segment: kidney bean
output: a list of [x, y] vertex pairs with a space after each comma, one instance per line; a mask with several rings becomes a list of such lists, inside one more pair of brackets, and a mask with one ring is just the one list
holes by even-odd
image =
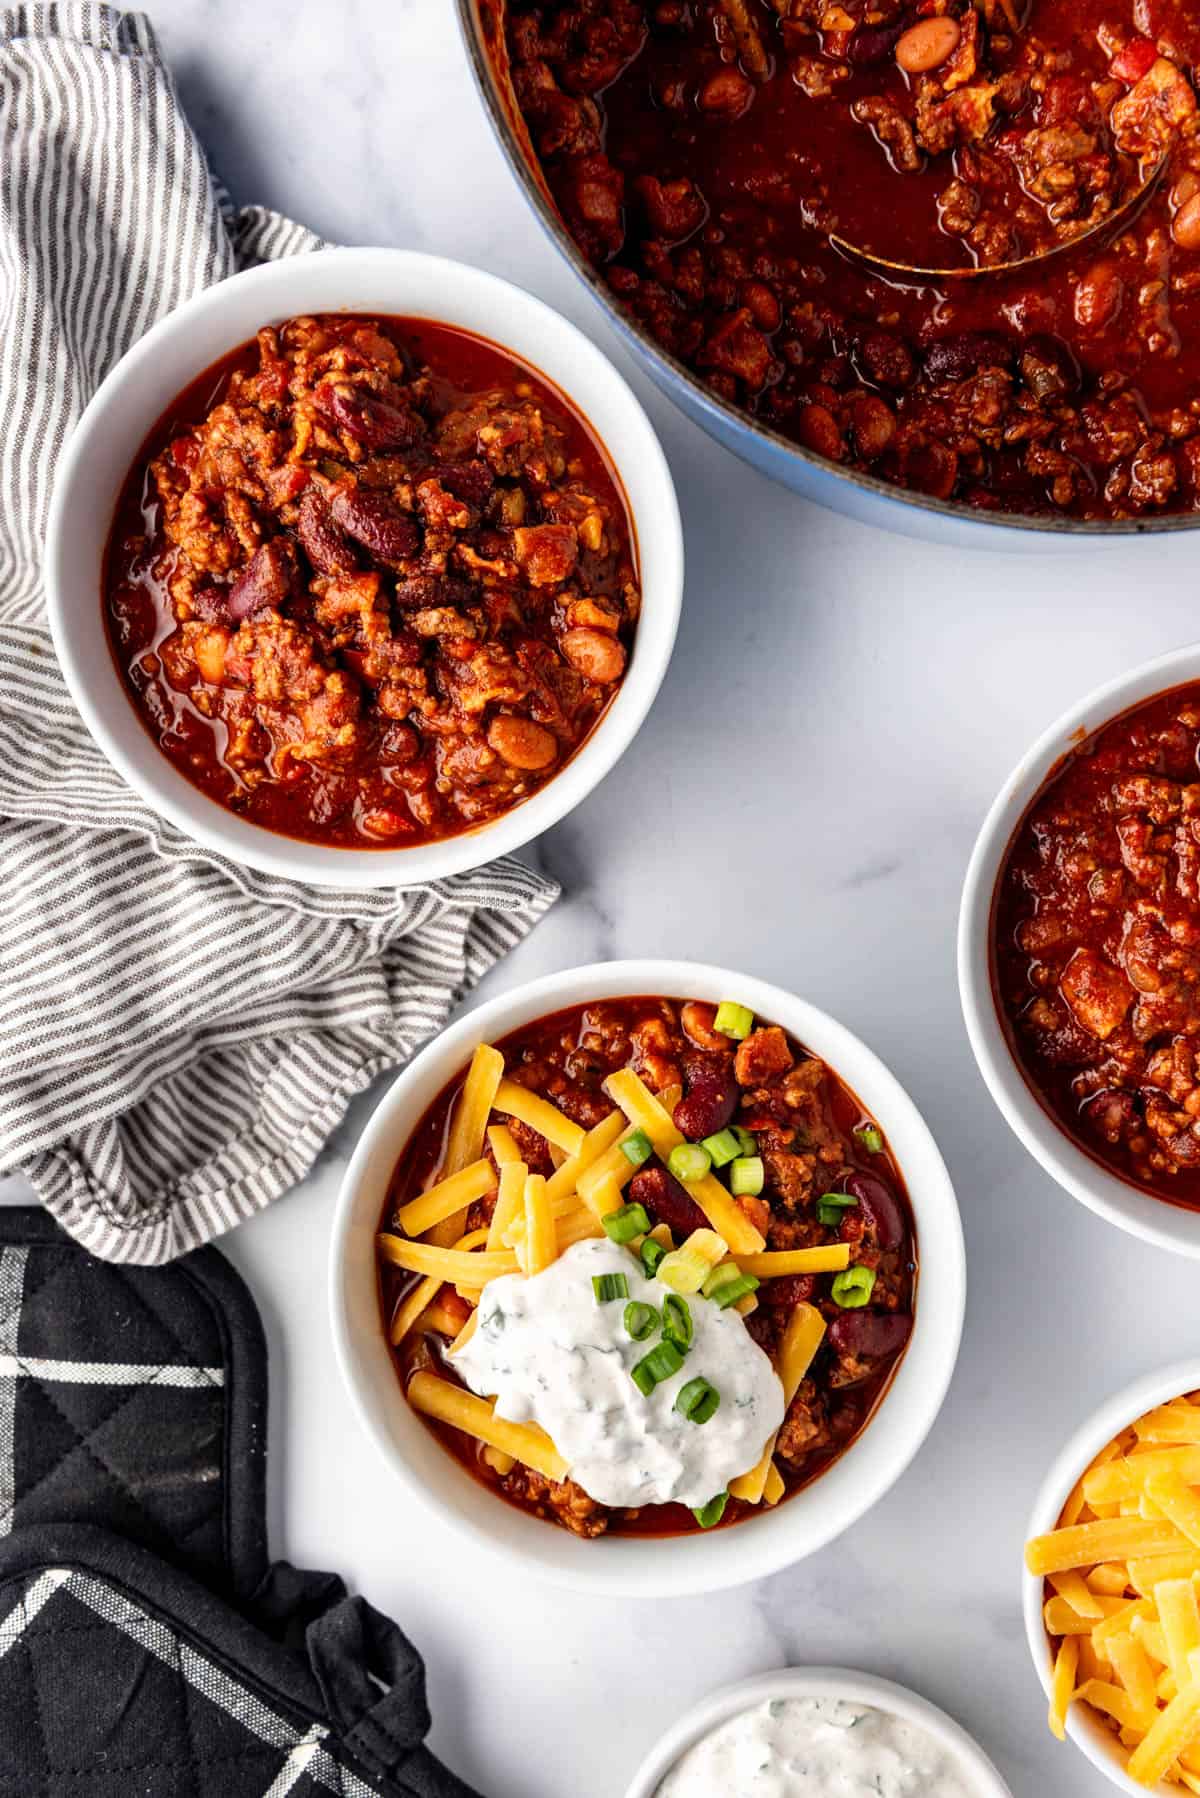
[[1022, 379], [1039, 402], [1063, 397], [1078, 390], [1081, 380], [1079, 365], [1069, 348], [1060, 338], [1047, 334], [1038, 334], [1028, 339], [1022, 351], [1020, 365]]
[[240, 622], [264, 610], [276, 610], [289, 598], [294, 589], [297, 573], [295, 551], [286, 538], [275, 538], [262, 545], [255, 553], [229, 589], [225, 603], [227, 615], [233, 621]]
[[707, 1057], [691, 1056], [684, 1062], [684, 1070], [688, 1088], [686, 1095], [677, 1105], [673, 1114], [676, 1127], [690, 1141], [699, 1141], [724, 1129], [734, 1116], [738, 1101], [738, 1087], [730, 1064]]
[[902, 1211], [895, 1197], [886, 1184], [877, 1175], [854, 1170], [841, 1181], [841, 1189], [858, 1200], [860, 1209], [873, 1231], [880, 1248], [887, 1250], [898, 1248], [905, 1240], [906, 1230]]
[[815, 1278], [811, 1275], [793, 1275], [770, 1279], [763, 1284], [760, 1295], [765, 1306], [776, 1308], [791, 1308], [798, 1304], [811, 1300], [815, 1287]]
[[695, 1230], [706, 1227], [707, 1221], [699, 1207], [681, 1184], [663, 1166], [641, 1168], [634, 1176], [629, 1188], [629, 1201], [643, 1204], [653, 1220], [667, 1225], [677, 1237], [685, 1237]]
[[839, 1354], [852, 1355], [867, 1360], [876, 1360], [896, 1355], [908, 1339], [912, 1326], [911, 1314], [891, 1313], [864, 1309], [843, 1311], [829, 1326], [829, 1341]]
[[902, 23], [893, 23], [888, 25], [859, 27], [850, 34], [844, 53], [846, 60], [856, 67], [870, 67], [886, 61], [896, 48], [904, 29]]
[[317, 573], [328, 576], [357, 572], [357, 561], [342, 532], [335, 523], [325, 500], [315, 488], [310, 487], [300, 500], [297, 517], [296, 533], [308, 559]]
[[351, 482], [345, 482], [328, 489], [328, 506], [335, 523], [385, 565], [396, 565], [404, 562], [416, 553], [421, 541], [418, 527], [410, 516], [400, 511], [387, 495], [363, 489]]
[[419, 572], [397, 581], [395, 589], [396, 605], [405, 610], [421, 610], [433, 607], [462, 607], [472, 599], [473, 591], [469, 583], [451, 575]]
[[421, 440], [425, 431], [424, 421], [415, 413], [398, 407], [350, 383], [326, 381], [317, 386], [315, 397], [318, 406], [343, 429], [369, 449], [411, 448]]
[[429, 471], [429, 477], [438, 481], [444, 489], [466, 504], [479, 508], [484, 505], [494, 489], [495, 477], [489, 466], [484, 462], [473, 460], [468, 462], [437, 465]]
[[934, 340], [927, 348], [925, 354], [926, 371], [934, 380], [963, 380], [988, 367], [1010, 368], [1015, 360], [1015, 346], [999, 333], [982, 331], [960, 333]]

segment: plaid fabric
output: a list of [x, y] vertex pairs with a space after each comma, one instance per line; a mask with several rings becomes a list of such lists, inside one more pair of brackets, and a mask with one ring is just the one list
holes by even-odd
[[218, 1590], [244, 1596], [258, 1586], [266, 1567], [263, 1494], [265, 1438], [265, 1352], [257, 1314], [243, 1284], [214, 1251], [197, 1254], [166, 1269], [128, 1269], [91, 1260], [39, 1211], [0, 1211], [0, 1537], [30, 1525], [70, 1521], [96, 1524], [130, 1537], [175, 1561]]
[[357, 1798], [390, 1789], [349, 1770], [329, 1727], [288, 1709], [199, 1650], [180, 1631], [134, 1600], [116, 1582], [64, 1565], [31, 1573], [5, 1587], [0, 1628], [0, 1794], [101, 1798], [181, 1798], [284, 1797], [331, 1792]]

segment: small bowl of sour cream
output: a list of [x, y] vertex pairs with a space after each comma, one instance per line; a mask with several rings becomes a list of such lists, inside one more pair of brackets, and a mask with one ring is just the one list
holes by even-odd
[[682, 1717], [638, 1768], [625, 1798], [724, 1798], [732, 1792], [754, 1798], [900, 1798], [1013, 1798], [1009, 1788], [973, 1739], [947, 1715], [913, 1692], [873, 1676], [844, 1669], [818, 1667], [767, 1672], [711, 1695]]

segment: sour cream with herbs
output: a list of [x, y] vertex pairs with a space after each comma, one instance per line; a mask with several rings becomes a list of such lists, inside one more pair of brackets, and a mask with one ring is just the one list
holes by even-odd
[[[730, 1481], [758, 1464], [768, 1438], [784, 1420], [784, 1391], [768, 1357], [749, 1335], [741, 1315], [695, 1293], [686, 1297], [695, 1335], [680, 1370], [644, 1396], [631, 1371], [662, 1338], [657, 1327], [646, 1340], [633, 1340], [625, 1326], [626, 1304], [638, 1301], [660, 1312], [670, 1289], [645, 1275], [631, 1252], [605, 1239], [588, 1239], [572, 1246], [547, 1269], [529, 1278], [511, 1274], [488, 1283], [480, 1298], [476, 1331], [454, 1358], [455, 1370], [476, 1393], [495, 1398], [497, 1415], [509, 1421], [540, 1424], [569, 1465], [570, 1476], [598, 1503], [617, 1508], [676, 1502], [699, 1509], [725, 1491]], [[680, 1389], [702, 1375], [719, 1393], [719, 1407], [706, 1423], [696, 1424], [674, 1408]], [[598, 1302], [592, 1280], [602, 1275], [625, 1275], [628, 1297]]]
[[777, 1798], [978, 1798], [978, 1793], [950, 1752], [924, 1729], [882, 1710], [838, 1699], [793, 1698], [769, 1700], [730, 1719], [692, 1747], [657, 1789], [656, 1798]]

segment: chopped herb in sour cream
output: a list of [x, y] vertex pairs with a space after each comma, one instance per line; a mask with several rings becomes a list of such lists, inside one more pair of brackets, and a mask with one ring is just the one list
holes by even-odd
[[[479, 1300], [477, 1330], [452, 1359], [456, 1372], [476, 1393], [495, 1398], [497, 1416], [515, 1422], [536, 1422], [549, 1434], [578, 1485], [600, 1504], [620, 1508], [675, 1502], [706, 1512], [733, 1479], [757, 1465], [768, 1438], [784, 1421], [784, 1390], [767, 1354], [752, 1340], [739, 1313], [696, 1295], [665, 1310], [670, 1294], [626, 1248], [608, 1238], [585, 1240], [567, 1249], [550, 1267], [529, 1278], [511, 1274], [488, 1283]], [[620, 1277], [626, 1302], [599, 1302], [596, 1284]], [[641, 1328], [649, 1311], [672, 1335], [633, 1334], [627, 1316]], [[655, 1353], [654, 1381], [636, 1371]]]
[[976, 1789], [955, 1757], [925, 1730], [885, 1711], [837, 1699], [790, 1698], [767, 1701], [730, 1719], [692, 1746], [659, 1786], [655, 1798], [724, 1798], [733, 1793], [745, 1798], [977, 1798]]

